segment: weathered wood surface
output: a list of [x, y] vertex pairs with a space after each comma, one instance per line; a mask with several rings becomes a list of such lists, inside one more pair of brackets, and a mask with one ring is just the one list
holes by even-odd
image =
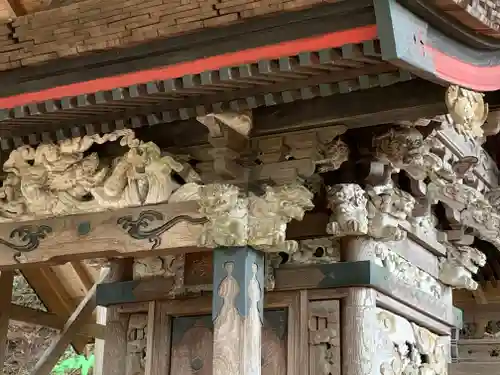
[[[68, 216], [31, 222], [0, 224], [0, 265], [18, 267], [24, 264], [31, 263], [55, 262], [63, 263], [69, 260], [89, 258], [117, 256], [131, 256], [151, 251], [154, 246], [158, 249], [164, 249], [196, 247], [198, 239], [202, 226], [198, 224], [191, 224], [178, 216], [190, 218], [195, 220], [200, 218], [197, 201], [186, 202], [133, 208], [93, 214]], [[142, 227], [138, 227], [140, 216], [145, 211], [154, 211], [161, 215], [164, 219], [152, 221], [141, 220]], [[28, 231], [24, 241], [14, 232], [24, 228]], [[120, 218], [128, 218], [123, 221], [119, 223]], [[130, 224], [126, 229], [121, 225]]]
[[48, 375], [56, 364], [63, 353], [71, 342], [74, 335], [81, 330], [82, 326], [88, 321], [96, 307], [96, 291], [98, 283], [102, 281], [107, 277], [108, 273], [107, 272], [102, 275], [102, 279], [95, 284], [84, 299], [70, 317], [59, 335], [46, 350], [42, 356], [38, 361], [33, 371], [33, 375]]
[[[66, 322], [65, 320], [56, 314], [37, 310], [18, 305], [12, 304], [11, 307], [11, 314], [10, 319], [16, 321], [53, 328], [58, 330], [62, 330]], [[82, 336], [86, 341], [90, 338], [103, 338], [105, 326], [101, 324], [92, 324], [90, 323], [83, 326], [77, 335]]]
[[6, 355], [7, 347], [7, 336], [9, 328], [9, 323], [11, 312], [11, 305], [13, 285], [14, 274], [10, 271], [4, 271], [0, 273], [0, 306], [3, 306], [0, 310], [0, 367], [3, 368], [4, 363]]
[[213, 375], [229, 375], [233, 374], [248, 375], [260, 375], [261, 365], [263, 304], [264, 294], [263, 282], [264, 276], [264, 254], [249, 247], [241, 248], [218, 248], [214, 250], [213, 275], [213, 283], [214, 287], [212, 315], [213, 323]]
[[[275, 291], [288, 291], [286, 290], [337, 288], [359, 286], [371, 287], [406, 304], [431, 317], [449, 326], [454, 326], [456, 322], [456, 315], [450, 302], [446, 299], [438, 299], [401, 281], [389, 273], [389, 271], [369, 261], [361, 261], [357, 262], [347, 262], [313, 266], [276, 269], [275, 274]], [[168, 298], [171, 288], [170, 283], [161, 284], [157, 279], [147, 279], [110, 284], [100, 284], [98, 292], [98, 305], [112, 305], [150, 301], [156, 299]], [[139, 292], [147, 289], [148, 293]]]

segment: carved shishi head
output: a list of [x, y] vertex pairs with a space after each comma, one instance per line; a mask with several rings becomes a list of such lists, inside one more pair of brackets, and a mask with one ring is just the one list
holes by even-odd
[[341, 209], [347, 211], [351, 208], [354, 209], [366, 209], [367, 201], [367, 197], [365, 192], [359, 185], [355, 184], [338, 184], [333, 186], [327, 186], [327, 192], [329, 200], [329, 208], [335, 211], [342, 207], [345, 207]]
[[319, 167], [319, 173], [322, 173], [339, 169], [343, 163], [349, 159], [349, 146], [344, 142], [340, 139], [336, 139], [327, 144], [323, 152], [324, 159], [317, 161], [316, 163]]
[[237, 186], [226, 184], [210, 184], [208, 185], [201, 186], [200, 191], [200, 210], [203, 214], [210, 215], [228, 213], [232, 210], [238, 207], [239, 204], [240, 192]]
[[423, 136], [419, 131], [413, 128], [402, 128], [397, 130], [393, 129], [384, 134], [374, 138], [373, 143], [376, 153], [376, 157], [382, 161], [390, 163], [394, 168], [399, 169], [408, 165], [419, 166], [424, 164], [423, 155], [425, 150], [425, 146]]
[[294, 219], [297, 220], [302, 220], [305, 212], [314, 208], [312, 200], [313, 198], [313, 193], [303, 186], [298, 184], [289, 184], [276, 187], [265, 186], [265, 191], [264, 200], [271, 205], [275, 205], [276, 213], [281, 216], [290, 220]]

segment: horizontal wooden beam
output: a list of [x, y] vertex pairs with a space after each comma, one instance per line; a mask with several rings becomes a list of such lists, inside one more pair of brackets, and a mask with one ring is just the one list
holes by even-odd
[[[358, 286], [371, 287], [416, 309], [422, 313], [430, 316], [449, 326], [461, 326], [461, 313], [432, 296], [405, 283], [396, 278], [386, 269], [368, 261], [359, 262], [344, 262], [303, 267], [283, 267], [275, 270], [275, 291], [340, 288]], [[155, 278], [149, 279], [119, 282], [99, 285], [97, 289], [97, 305], [106, 306], [131, 303], [137, 303], [170, 298], [173, 284], [173, 280], [169, 278]]]
[[397, 121], [415, 119], [423, 117], [431, 117], [447, 112], [444, 100], [445, 88], [426, 81], [413, 80], [408, 82], [353, 93], [286, 104], [274, 107], [262, 108], [254, 111], [255, 134], [261, 135], [274, 133], [285, 130], [289, 131], [312, 127], [332, 125], [337, 123], [346, 125], [350, 128], [365, 127]]
[[[10, 319], [16, 321], [36, 325], [52, 328], [58, 330], [62, 330], [66, 322], [64, 319], [53, 313], [45, 312], [14, 304], [11, 304], [11, 314]], [[103, 338], [104, 334], [105, 326], [100, 324], [95, 324], [91, 323], [83, 326], [78, 335], [87, 338]]]
[[[185, 202], [133, 208], [90, 214], [59, 217], [30, 222], [17, 222], [0, 224], [0, 268], [21, 268], [28, 265], [44, 263], [49, 264], [63, 263], [87, 258], [135, 256], [150, 254], [154, 250], [157, 255], [163, 251], [172, 254], [176, 249], [182, 253], [188, 251], [194, 252], [205, 250], [196, 246], [202, 228], [197, 201]], [[156, 214], [157, 220], [149, 220], [141, 216], [145, 211]], [[137, 225], [140, 219], [142, 225]]]

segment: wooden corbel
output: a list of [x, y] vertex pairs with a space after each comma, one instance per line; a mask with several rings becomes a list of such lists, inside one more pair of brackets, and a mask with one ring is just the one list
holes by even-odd
[[249, 143], [248, 139], [250, 131], [252, 127], [252, 119], [251, 112], [236, 113], [232, 112], [226, 112], [218, 114], [211, 114], [204, 116], [200, 116], [196, 119], [201, 123], [206, 126], [209, 131], [208, 139], [213, 148], [210, 152], [214, 158], [213, 165], [214, 172], [220, 177], [226, 180], [243, 179], [245, 175], [245, 167], [238, 163], [238, 160], [243, 153], [248, 150]]

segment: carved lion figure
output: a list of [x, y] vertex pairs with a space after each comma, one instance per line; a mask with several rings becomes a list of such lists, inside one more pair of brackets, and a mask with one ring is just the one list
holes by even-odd
[[209, 247], [224, 246], [244, 246], [247, 244], [248, 232], [248, 199], [241, 196], [239, 189], [236, 186], [227, 184], [208, 184], [200, 187], [200, 213], [206, 216], [210, 220], [205, 225], [200, 240], [200, 245]]
[[302, 220], [306, 211], [311, 210], [314, 206], [312, 202], [313, 195], [308, 189], [301, 185], [295, 184], [290, 184], [274, 187], [266, 186], [264, 195], [260, 196], [251, 193], [249, 197], [249, 244], [258, 248], [265, 246], [267, 251], [280, 251], [292, 253], [298, 249], [298, 244], [294, 241], [286, 241], [286, 232], [287, 224], [292, 220]]
[[354, 235], [366, 235], [368, 231], [367, 210], [366, 206], [367, 202], [367, 198], [364, 190], [358, 184], [338, 184], [327, 188], [327, 192], [329, 200], [329, 207], [332, 211], [332, 215], [327, 227], [327, 232], [335, 237]]

